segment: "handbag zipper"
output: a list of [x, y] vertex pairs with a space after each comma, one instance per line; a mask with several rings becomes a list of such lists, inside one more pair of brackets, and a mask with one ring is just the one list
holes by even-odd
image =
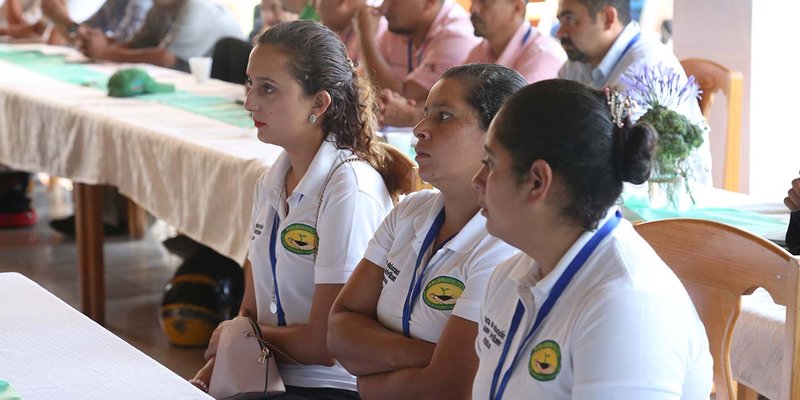
[[270, 356], [268, 347], [266, 345], [262, 337], [259, 325], [252, 318], [248, 317], [248, 321], [249, 321], [253, 330], [253, 334], [250, 334], [255, 337], [261, 349], [261, 351], [258, 360], [259, 364], [264, 364], [265, 360]]

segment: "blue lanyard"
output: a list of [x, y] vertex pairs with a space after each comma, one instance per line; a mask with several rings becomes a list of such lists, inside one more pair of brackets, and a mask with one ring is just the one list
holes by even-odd
[[614, 65], [614, 67], [609, 70], [609, 72], [613, 71], [631, 47], [640, 39], [641, 33], [642, 32], [638, 32], [628, 43]]
[[[413, 42], [410, 37], [408, 40], [407, 65], [409, 75], [414, 69], [413, 59], [412, 54], [413, 56]], [[421, 63], [424, 50], [421, 45], [420, 50], [417, 55], [417, 65], [418, 67]], [[423, 43], [423, 47], [424, 45], [426, 43]]]
[[601, 241], [616, 228], [621, 219], [621, 214], [618, 210], [614, 216], [603, 225], [588, 241], [569, 264], [562, 275], [556, 282], [537, 315], [532, 328], [520, 344], [515, 355], [498, 388], [498, 381], [513, 339], [519, 327], [525, 308], [519, 299], [518, 301], [499, 361], [493, 375], [490, 393], [490, 400], [497, 400], [501, 399], [514, 369], [522, 353], [540, 325], [552, 309], [555, 303], [573, 278], [596, 248]]
[[529, 39], [530, 36], [532, 32], [532, 28], [533, 27], [529, 26], [527, 31], [523, 38], [522, 39], [522, 45], [526, 44], [526, 43]]
[[642, 32], [638, 32], [628, 43], [625, 48], [621, 54], [620, 59], [624, 56], [631, 47], [640, 39], [641, 33]]
[[417, 278], [417, 271], [427, 250], [432, 244], [440, 232], [444, 222], [445, 216], [444, 207], [438, 214], [425, 237], [419, 252], [409, 286], [403, 309], [402, 324], [404, 336], [410, 337], [410, 317], [416, 300], [420, 291], [425, 272], [431, 260], [435, 254], [447, 241], [445, 241], [432, 251], [431, 255]]
[[286, 324], [284, 311], [281, 304], [276, 275], [276, 267], [277, 259], [275, 250], [275, 246], [279, 222], [278, 213], [276, 209], [274, 216], [269, 245], [271, 268], [273, 279], [273, 285], [275, 301], [277, 308], [277, 312], [278, 326], [285, 326]]

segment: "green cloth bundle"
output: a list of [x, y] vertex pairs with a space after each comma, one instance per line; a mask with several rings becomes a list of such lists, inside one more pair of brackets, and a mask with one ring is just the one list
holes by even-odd
[[108, 95], [112, 97], [129, 97], [151, 93], [166, 93], [175, 91], [175, 86], [172, 84], [164, 84], [156, 82], [147, 72], [139, 68], [130, 68], [118, 71], [109, 78], [108, 85]]

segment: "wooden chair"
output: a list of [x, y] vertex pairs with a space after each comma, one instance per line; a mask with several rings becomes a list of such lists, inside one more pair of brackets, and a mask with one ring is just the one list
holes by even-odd
[[376, 142], [379, 150], [385, 153], [389, 160], [390, 168], [389, 179], [399, 181], [400, 192], [393, 194], [393, 197], [398, 194], [405, 194], [432, 187], [430, 185], [422, 181], [418, 173], [418, 167], [414, 161], [406, 154], [397, 148], [387, 143], [380, 142]]
[[[798, 334], [798, 286], [800, 277], [798, 259], [774, 244], [762, 238], [728, 225], [711, 221], [692, 219], [671, 219], [644, 223], [635, 226], [636, 231], [647, 241], [681, 280], [689, 293], [705, 326], [714, 362], [714, 380], [717, 400], [737, 399], [734, 382], [732, 378], [729, 353], [734, 326], [740, 311], [740, 296], [752, 293], [755, 288], [762, 287], [768, 291], [776, 303], [786, 306], [782, 390], [785, 399], [800, 399], [800, 338]], [[738, 399], [756, 399], [755, 391], [739, 384]]]
[[741, 154], [741, 133], [743, 77], [740, 72], [730, 70], [721, 65], [708, 60], [700, 59], [685, 59], [680, 61], [687, 75], [694, 76], [703, 92], [699, 101], [700, 108], [704, 116], [708, 121], [715, 94], [720, 91], [727, 97], [727, 128], [725, 152], [723, 189], [734, 191], [739, 191], [739, 173]]

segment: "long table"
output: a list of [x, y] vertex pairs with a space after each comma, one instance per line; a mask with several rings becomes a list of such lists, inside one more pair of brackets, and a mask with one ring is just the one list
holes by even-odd
[[74, 309], [34, 282], [19, 273], [0, 273], [0, 381], [5, 381], [24, 400], [81, 400], [104, 399], [126, 400], [155, 399], [212, 399], [185, 380]]
[[[248, 229], [255, 183], [278, 156], [280, 148], [258, 142], [253, 126], [246, 127], [198, 113], [188, 98], [182, 107], [168, 104], [161, 98], [110, 98], [102, 87], [105, 79], [118, 69], [132, 66], [107, 63], [84, 65], [99, 77], [78, 83], [70, 82], [46, 69], [34, 70], [0, 59], [0, 163], [20, 170], [45, 172], [54, 176], [69, 178], [75, 182], [76, 215], [82, 310], [101, 324], [104, 319], [104, 270], [101, 210], [102, 185], [111, 185], [139, 205], [188, 236], [241, 263], [244, 259], [249, 238]], [[205, 84], [197, 84], [191, 75], [158, 67], [139, 65], [159, 82], [174, 83], [180, 93], [194, 95], [199, 100], [222, 96], [232, 104], [244, 94], [244, 87], [213, 80]], [[63, 54], [73, 57], [77, 53], [70, 49], [40, 45], [0, 45], [0, 51], [34, 50], [57, 56]], [[65, 73], [75, 70], [63, 65]]]

